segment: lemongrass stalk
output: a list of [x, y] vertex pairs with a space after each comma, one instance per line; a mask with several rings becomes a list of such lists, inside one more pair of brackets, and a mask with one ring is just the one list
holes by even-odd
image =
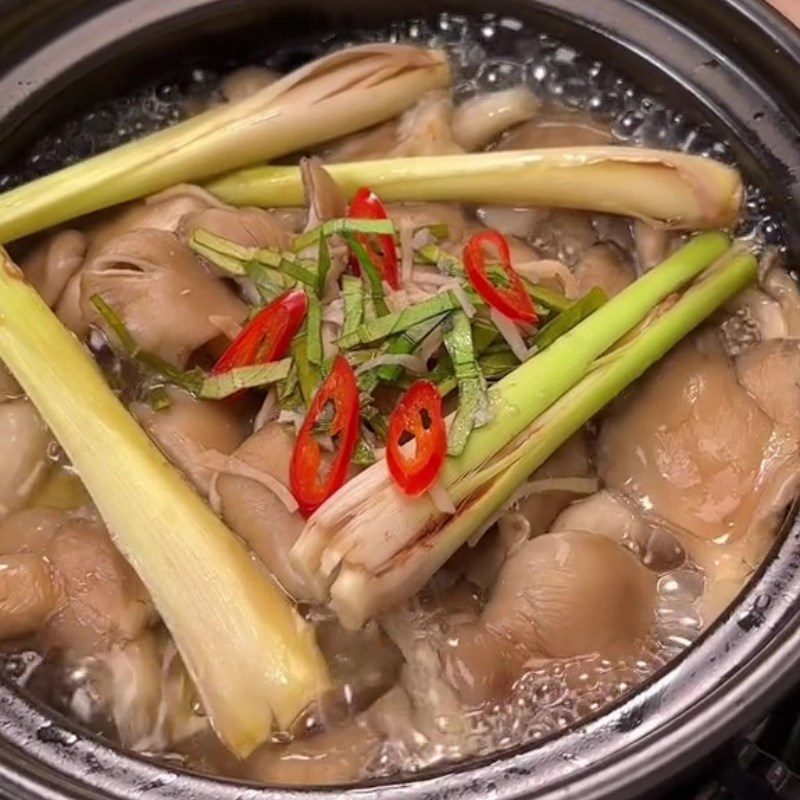
[[[652, 225], [678, 230], [699, 230], [730, 226], [736, 221], [742, 200], [742, 182], [738, 171], [711, 159], [667, 151], [615, 146], [596, 146], [422, 157], [335, 164], [325, 166], [340, 187], [351, 197], [360, 186], [369, 185], [387, 202], [429, 201], [566, 208], [617, 214], [639, 218]], [[236, 205], [288, 206], [302, 204], [304, 195], [298, 167], [255, 167], [214, 180], [205, 187], [223, 201]]]
[[427, 534], [423, 540], [414, 542], [373, 573], [345, 562], [330, 590], [330, 604], [346, 627], [359, 627], [368, 619], [417, 592], [456, 551], [476, 534], [486, 529], [512, 501], [518, 489], [538, 467], [579, 429], [720, 306], [755, 279], [758, 264], [752, 255], [743, 254], [736, 257], [719, 270], [712, 270], [686, 292], [677, 303], [616, 354], [609, 357], [532, 423], [508, 455], [498, 460], [481, 480], [473, 483], [473, 494], [442, 527]]
[[328, 683], [327, 669], [310, 630], [286, 599], [255, 564], [246, 549], [164, 457], [117, 399], [88, 353], [64, 327], [0, 249], [0, 356], [37, 408], [70, 459], [105, 522], [117, 547], [141, 577], [171, 634], [196, 685], [204, 710], [221, 739], [237, 756], [244, 757], [269, 736], [275, 724], [286, 729]]
[[[473, 431], [461, 455], [447, 458], [439, 480], [456, 504], [466, 497], [462, 483], [481, 468], [525, 430], [529, 424], [585, 376], [594, 361], [642, 321], [658, 303], [687, 284], [723, 254], [731, 243], [721, 233], [709, 233], [697, 237], [543, 350], [489, 389], [491, 423]], [[428, 496], [409, 499], [394, 487], [384, 462], [379, 462], [349, 482], [346, 489], [335, 494], [314, 513], [292, 550], [293, 561], [323, 598], [343, 558], [368, 570], [377, 569], [418, 538], [440, 512]], [[365, 539], [364, 530], [372, 533]]]
[[427, 91], [449, 85], [451, 75], [444, 54], [405, 45], [370, 44], [341, 51], [312, 62], [240, 102], [219, 106], [188, 120], [0, 195], [0, 242], [6, 242], [68, 220], [184, 182], [196, 182], [233, 169], [278, 157], [386, 121], [410, 107]]

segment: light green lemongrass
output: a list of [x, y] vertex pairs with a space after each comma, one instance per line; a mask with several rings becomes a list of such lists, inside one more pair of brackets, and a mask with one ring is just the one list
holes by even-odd
[[450, 71], [443, 53], [404, 45], [372, 44], [343, 50], [310, 63], [241, 101], [213, 108], [193, 118], [14, 189], [0, 195], [0, 242], [6, 242], [103, 208], [141, 197], [180, 183], [200, 181], [232, 169], [262, 162], [389, 120], [413, 105], [425, 92], [449, 85]]
[[[725, 253], [731, 242], [719, 232], [699, 236], [619, 294], [543, 351], [537, 354], [489, 389], [491, 423], [472, 432], [461, 455], [447, 458], [439, 480], [456, 504], [466, 497], [466, 479], [478, 472], [542, 413], [586, 375], [594, 361], [638, 325], [665, 298], [688, 283]], [[430, 496], [409, 499], [394, 487], [385, 464], [381, 461], [349, 482], [346, 490], [335, 494], [315, 512], [292, 550], [293, 561], [324, 598], [342, 562], [371, 571], [377, 570], [426, 531], [439, 512]]]
[[[696, 230], [730, 226], [736, 221], [742, 198], [742, 179], [737, 171], [712, 159], [668, 151], [616, 146], [594, 146], [436, 156], [333, 164], [326, 167], [348, 197], [367, 184], [386, 202], [433, 201], [564, 208], [617, 214], [639, 218], [651, 224], [677, 230]], [[290, 206], [303, 203], [303, 189], [298, 167], [269, 167], [241, 171], [208, 183], [207, 188], [220, 199], [235, 205]]]
[[686, 292], [680, 300], [630, 342], [604, 357], [578, 384], [535, 420], [506, 453], [470, 482], [471, 494], [463, 501], [457, 513], [445, 520], [438, 530], [428, 531], [423, 542], [413, 542], [374, 572], [348, 564], [344, 565], [331, 589], [330, 604], [345, 625], [355, 627], [394, 604], [417, 592], [458, 549], [486, 529], [512, 501], [518, 489], [538, 467], [579, 429], [720, 306], [755, 279], [758, 264], [752, 255], [740, 254], [718, 269], [713, 269]]
[[267, 739], [275, 725], [286, 729], [329, 682], [325, 662], [315, 643], [313, 633], [282, 594], [256, 566], [245, 547], [171, 465], [117, 399], [86, 350], [60, 322], [2, 250], [0, 255], [0, 356], [30, 398], [69, 457], [120, 550], [144, 582], [193, 679], [205, 711], [222, 741], [241, 758]]

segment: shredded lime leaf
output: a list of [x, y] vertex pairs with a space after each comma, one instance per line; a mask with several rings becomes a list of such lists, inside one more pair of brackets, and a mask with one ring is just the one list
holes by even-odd
[[316, 278], [316, 292], [319, 298], [322, 299], [325, 289], [326, 280], [331, 266], [331, 258], [328, 243], [326, 237], [321, 237], [319, 243], [318, 260]]
[[385, 301], [382, 279], [373, 261], [366, 249], [357, 238], [349, 234], [345, 234], [344, 237], [351, 251], [356, 258], [370, 286], [370, 294], [375, 313], [380, 317], [389, 314], [389, 309]]
[[345, 274], [342, 278], [341, 289], [344, 306], [344, 321], [342, 329], [342, 337], [352, 336], [358, 329], [364, 319], [365, 303], [363, 283], [359, 278]]
[[595, 287], [579, 299], [570, 305], [540, 329], [533, 340], [533, 346], [539, 351], [543, 350], [607, 302], [608, 298], [605, 292], [599, 287]]
[[89, 299], [92, 303], [116, 337], [125, 355], [139, 364], [145, 370], [152, 375], [161, 378], [166, 382], [183, 388], [193, 394], [198, 395], [203, 385], [204, 373], [199, 369], [184, 371], [156, 355], [142, 349], [138, 344], [117, 312], [99, 295], [95, 294]]
[[238, 367], [216, 375], [211, 375], [204, 380], [199, 396], [204, 399], [219, 400], [246, 389], [256, 388], [272, 384], [287, 378], [290, 372], [292, 362], [292, 358], [286, 358], [279, 361], [256, 365]]
[[463, 312], [456, 312], [446, 324], [444, 339], [445, 345], [453, 365], [459, 392], [458, 407], [448, 435], [448, 454], [459, 455], [464, 449], [470, 434], [475, 427], [480, 427], [488, 422], [489, 404], [486, 381], [477, 362], [472, 337], [472, 333], [469, 320]]
[[292, 248], [295, 253], [299, 252], [314, 244], [322, 237], [329, 237], [337, 234], [345, 236], [356, 233], [367, 234], [395, 234], [395, 228], [391, 220], [376, 220], [341, 218], [327, 221], [321, 225], [309, 230], [295, 238]]
[[453, 292], [448, 291], [409, 308], [370, 320], [360, 325], [354, 333], [340, 338], [338, 343], [341, 349], [350, 349], [361, 345], [373, 343], [407, 330], [412, 327], [431, 318], [460, 308], [460, 302]]

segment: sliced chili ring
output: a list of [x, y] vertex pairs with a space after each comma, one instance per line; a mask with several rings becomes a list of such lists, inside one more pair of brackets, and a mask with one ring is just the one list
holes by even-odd
[[282, 295], [255, 315], [234, 340], [218, 360], [211, 370], [214, 375], [223, 373], [235, 368], [271, 362], [282, 358], [288, 350], [292, 340], [299, 329], [306, 315], [308, 307], [308, 298], [304, 290], [296, 289]]
[[[345, 357], [339, 354], [335, 360], [328, 375], [317, 391], [298, 435], [295, 445], [290, 466], [290, 488], [304, 517], [308, 517], [345, 483], [348, 467], [356, 448], [359, 432], [359, 392], [355, 373]], [[333, 417], [328, 430], [331, 437], [338, 437], [336, 452], [329, 466], [323, 465], [322, 450], [314, 435], [314, 431], [329, 403], [333, 405]]]
[[[463, 254], [467, 275], [472, 285], [488, 304], [513, 321], [534, 324], [538, 323], [538, 316], [534, 304], [527, 292], [522, 280], [512, 267], [508, 242], [504, 236], [496, 231], [485, 231], [474, 235], [467, 242]], [[500, 258], [499, 264], [491, 264], [494, 269], [490, 270], [485, 253], [487, 247], [496, 248]]]
[[[386, 451], [387, 465], [394, 480], [404, 493], [411, 496], [417, 496], [428, 490], [436, 481], [444, 463], [446, 451], [446, 433], [442, 412], [441, 396], [435, 385], [425, 380], [417, 380], [401, 399], [390, 417]], [[414, 452], [409, 452], [411, 445], [403, 440], [409, 436], [413, 436]]]
[[[362, 245], [381, 276], [393, 289], [400, 289], [398, 260], [394, 237], [390, 234], [357, 234], [356, 238]], [[373, 191], [367, 187], [363, 187], [356, 192], [348, 211], [348, 217], [355, 219], [385, 220], [389, 218], [388, 213], [383, 203]], [[351, 253], [350, 260], [350, 267], [357, 275], [360, 271], [358, 260]]]

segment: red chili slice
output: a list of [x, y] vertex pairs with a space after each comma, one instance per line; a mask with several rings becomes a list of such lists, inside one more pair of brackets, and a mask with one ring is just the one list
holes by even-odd
[[[512, 267], [509, 246], [505, 236], [495, 231], [486, 231], [472, 236], [466, 244], [463, 254], [467, 275], [473, 286], [488, 304], [513, 321], [534, 324], [538, 323], [538, 316], [532, 300], [526, 291], [522, 280]], [[499, 266], [500, 273], [488, 271], [484, 248], [492, 246], [498, 251], [500, 258]]]
[[[290, 466], [290, 488], [304, 517], [308, 517], [328, 498], [344, 484], [348, 467], [356, 448], [359, 431], [359, 394], [356, 376], [352, 368], [344, 356], [338, 355], [335, 360], [329, 374], [316, 393], [296, 441]], [[338, 436], [338, 446], [333, 460], [327, 469], [323, 469], [321, 449], [314, 435], [314, 429], [329, 402], [333, 405], [333, 419], [329, 427], [331, 437]]]
[[306, 315], [308, 306], [308, 297], [304, 291], [297, 289], [285, 293], [259, 312], [245, 327], [222, 355], [211, 370], [211, 374], [220, 374], [235, 368], [271, 362], [282, 358], [286, 353], [293, 338], [299, 329]]
[[[444, 463], [446, 448], [446, 434], [441, 405], [441, 396], [435, 385], [425, 380], [417, 380], [401, 399], [390, 417], [386, 453], [388, 470], [405, 495], [417, 496], [428, 490], [436, 480]], [[404, 452], [403, 438], [409, 434], [413, 437], [415, 448], [413, 454]]]
[[[357, 234], [356, 237], [366, 250], [381, 276], [394, 289], [400, 289], [398, 261], [394, 238], [391, 234], [379, 234], [375, 235]], [[377, 195], [369, 188], [364, 187], [358, 190], [350, 205], [348, 212], [348, 218], [359, 219], [382, 220], [388, 219], [388, 214], [384, 205]], [[357, 259], [351, 254], [350, 261], [351, 269], [357, 274], [361, 273]]]

